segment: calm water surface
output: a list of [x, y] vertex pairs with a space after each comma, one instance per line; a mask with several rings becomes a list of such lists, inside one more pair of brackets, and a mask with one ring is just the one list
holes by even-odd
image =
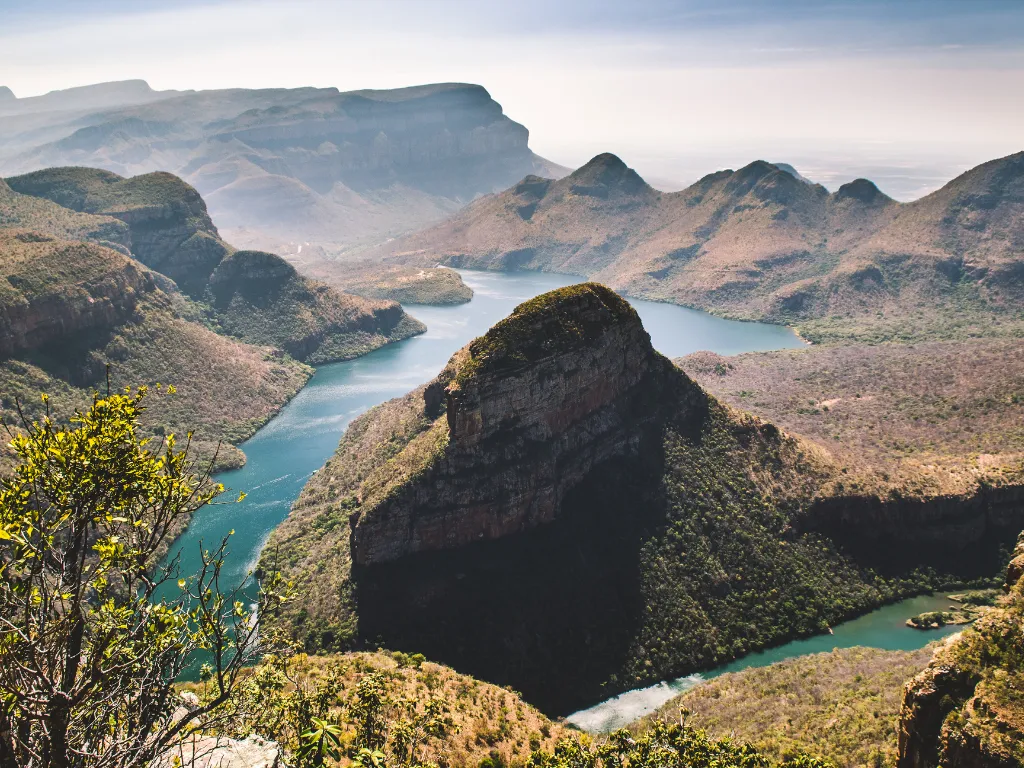
[[[232, 498], [241, 490], [248, 495], [242, 503], [215, 504], [200, 510], [170, 552], [180, 552], [182, 575], [198, 571], [201, 547], [212, 548], [232, 531], [220, 588], [226, 592], [244, 583], [244, 594], [251, 603], [258, 589], [248, 576], [272, 530], [283, 521], [307, 480], [332, 455], [344, 430], [353, 419], [375, 405], [401, 395], [436, 376], [453, 353], [509, 314], [516, 305], [543, 292], [581, 281], [578, 277], [553, 274], [462, 271], [464, 280], [476, 293], [469, 303], [454, 307], [410, 306], [409, 311], [429, 327], [425, 334], [385, 347], [355, 360], [321, 366], [306, 386], [278, 415], [241, 446], [248, 458], [244, 468], [222, 473], [216, 478], [230, 490], [222, 498]], [[771, 325], [723, 320], [702, 312], [654, 302], [633, 301], [656, 348], [671, 358], [706, 349], [726, 354], [800, 346], [804, 345], [789, 329]]]

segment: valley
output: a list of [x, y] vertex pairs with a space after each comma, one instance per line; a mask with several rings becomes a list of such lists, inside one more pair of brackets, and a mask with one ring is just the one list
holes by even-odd
[[[577, 120], [610, 108], [543, 81], [501, 97], [474, 83], [427, 81], [463, 71], [390, 61], [365, 82], [419, 86], [350, 90], [331, 71], [294, 80], [267, 48], [273, 83], [324, 87], [157, 89], [142, 80], [109, 81], [21, 98], [0, 86], [0, 425], [7, 431], [0, 457], [0, 768], [776, 768], [1021, 768], [1024, 750], [1024, 152], [970, 167], [920, 199], [900, 203], [867, 177], [825, 188], [855, 157], [821, 169], [753, 159], [770, 147], [667, 193], [608, 151], [573, 170], [546, 159], [550, 133], [534, 143], [520, 115], [552, 129], [548, 112], [573, 102]], [[710, 103], [705, 93], [681, 119], [649, 121], [652, 157], [662, 130], [682, 147]], [[573, 151], [577, 163], [632, 121], [628, 98]], [[761, 109], [718, 129], [772, 132], [774, 117]], [[562, 44], [554, 37], [511, 57], [524, 72]], [[630, 46], [640, 73], [661, 44]], [[506, 66], [489, 37], [485, 75]], [[644, 75], [629, 90], [671, 98]], [[200, 61], [206, 31], [196, 27], [186, 48]], [[592, 8], [594, 40], [603, 39], [611, 20]], [[252, 67], [230, 85], [266, 76]], [[774, 67], [803, 54], [786, 47]]]

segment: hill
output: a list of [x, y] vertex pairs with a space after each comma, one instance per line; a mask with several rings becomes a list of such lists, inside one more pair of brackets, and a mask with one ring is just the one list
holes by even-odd
[[264, 551], [298, 583], [304, 602], [284, 617], [284, 624], [307, 649], [346, 648], [379, 638], [392, 647], [420, 651], [480, 677], [513, 685], [547, 712], [563, 712], [619, 691], [706, 667], [793, 636], [811, 634], [879, 603], [952, 580], [991, 574], [991, 556], [1019, 521], [1012, 488], [964, 498], [879, 496], [847, 488], [843, 465], [821, 447], [722, 404], [655, 352], [633, 308], [604, 286], [584, 283], [532, 299], [458, 353], [432, 383], [372, 410], [352, 423], [333, 458], [311, 480]]
[[465, 303], [472, 299], [473, 291], [456, 271], [441, 267], [409, 267], [397, 265], [386, 266], [373, 262], [347, 261], [343, 269], [315, 264], [301, 265], [313, 277], [321, 276], [325, 281], [343, 291], [367, 298], [397, 301], [402, 304], [453, 305]]
[[[257, 735], [277, 743], [293, 757], [298, 750], [303, 722], [310, 714], [338, 724], [348, 745], [365, 723], [358, 714], [369, 701], [375, 705], [373, 716], [384, 726], [383, 751], [389, 764], [429, 764], [455, 766], [501, 766], [524, 765], [534, 749], [551, 750], [568, 729], [548, 719], [514, 692], [461, 674], [446, 666], [425, 661], [422, 656], [380, 651], [324, 656], [297, 655], [264, 663], [243, 684], [238, 708], [244, 715], [224, 724], [220, 730], [242, 738]], [[202, 696], [203, 685], [184, 685], [184, 689]], [[419, 760], [410, 760], [410, 746]]]
[[688, 725], [707, 730], [712, 737], [728, 737], [749, 743], [779, 761], [801, 752], [817, 755], [842, 768], [895, 764], [897, 749], [897, 725], [904, 684], [926, 666], [936, 649], [933, 645], [916, 651], [886, 651], [868, 648], [837, 649], [829, 653], [814, 654], [715, 678], [667, 702], [658, 712], [631, 726], [631, 730], [644, 732], [654, 720], [677, 722], [682, 712]]
[[169, 278], [191, 298], [207, 306], [209, 318], [221, 330], [251, 343], [276, 346], [304, 362], [319, 363], [350, 358], [424, 330], [424, 326], [406, 315], [397, 304], [376, 303], [343, 294], [299, 275], [287, 262], [273, 254], [245, 251], [237, 252], [220, 237], [197, 190], [169, 173], [152, 173], [126, 179], [104, 170], [87, 168], [53, 168], [6, 180], [8, 188], [25, 200], [43, 199], [74, 211], [116, 220], [127, 226], [127, 240], [122, 233], [122, 241], [140, 262]]
[[558, 182], [530, 175], [505, 192], [480, 199], [439, 225], [375, 248], [370, 253], [398, 263], [431, 264], [493, 269], [535, 269], [584, 275], [635, 296], [675, 302], [734, 317], [795, 325], [814, 341], [958, 338], [1022, 334], [1024, 323], [1019, 308], [1024, 286], [1020, 256], [1024, 241], [1024, 152], [975, 167], [931, 195], [911, 203], [899, 204], [862, 178], [831, 192], [761, 160], [735, 171], [719, 171], [676, 193], [658, 193], [616, 157], [602, 154]]
[[206, 198], [215, 219], [231, 240], [248, 248], [295, 253], [295, 243], [312, 241], [348, 245], [364, 240], [376, 241], [438, 221], [477, 196], [503, 189], [528, 173], [558, 175], [566, 170], [537, 157], [528, 147], [528, 129], [504, 116], [501, 107], [481, 86], [452, 83], [382, 91], [366, 90], [343, 93], [334, 88], [242, 89], [190, 92], [156, 92], [140, 81], [39, 97], [63, 108], [43, 112], [23, 100], [4, 101], [9, 114], [0, 130], [0, 170], [11, 176], [51, 166], [80, 165], [99, 167], [126, 176], [166, 170], [184, 178]]
[[[0, 230], [0, 336], [0, 403], [4, 424], [19, 424], [18, 407], [29, 420], [43, 415], [39, 392], [49, 392], [51, 413], [61, 420], [88, 404], [91, 391], [105, 388], [106, 364], [111, 365], [111, 386], [175, 384], [179, 393], [154, 397], [145, 415], [145, 425], [153, 434], [198, 432], [202, 437], [195, 445], [204, 458], [213, 457], [219, 440], [228, 443], [219, 450], [220, 465], [239, 465], [245, 457], [231, 445], [249, 436], [304, 384], [311, 370], [266, 347], [251, 346], [217, 334], [188, 318], [188, 308], [158, 288], [151, 273], [128, 256], [97, 244], [60, 240], [37, 232]], [[0, 454], [0, 467], [5, 468], [11, 458], [6, 451]]]

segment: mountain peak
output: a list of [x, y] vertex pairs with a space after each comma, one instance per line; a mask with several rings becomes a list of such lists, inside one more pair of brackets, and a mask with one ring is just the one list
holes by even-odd
[[639, 317], [630, 304], [615, 292], [600, 283], [588, 282], [557, 289], [536, 297], [516, 307], [511, 314], [469, 345], [469, 363], [462, 369], [467, 373], [491, 373], [520, 366], [575, 347], [582, 347], [600, 338], [612, 328], [624, 324], [642, 327]]
[[619, 157], [610, 153], [601, 153], [567, 177], [572, 191], [577, 194], [595, 197], [607, 197], [612, 194], [641, 195], [653, 192], [652, 188], [632, 169], [627, 166]]
[[792, 176], [798, 180], [807, 184], [814, 184], [814, 182], [800, 174], [791, 164], [787, 163], [775, 162], [777, 163], [770, 163], [778, 169], [790, 174]]
[[859, 178], [843, 185], [836, 191], [835, 196], [836, 200], [853, 199], [866, 204], [870, 204], [882, 201], [888, 201], [891, 199], [880, 191], [876, 185], [869, 179]]
[[13, 92], [9, 87], [5, 86], [0, 86], [0, 102], [7, 101], [12, 101], [18, 99]]

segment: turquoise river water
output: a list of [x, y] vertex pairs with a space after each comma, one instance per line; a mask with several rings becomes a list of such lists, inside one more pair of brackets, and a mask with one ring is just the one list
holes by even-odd
[[[197, 571], [201, 547], [211, 548], [232, 531], [220, 587], [226, 592], [240, 585], [247, 600], [254, 601], [257, 588], [249, 576], [271, 531], [282, 522], [307, 480], [332, 455], [344, 430], [353, 419], [375, 405], [405, 393], [437, 375], [453, 353], [507, 315], [518, 304], [541, 293], [580, 281], [576, 277], [552, 274], [462, 271], [463, 278], [476, 294], [469, 303], [453, 307], [409, 306], [408, 311], [428, 325], [427, 333], [386, 347], [354, 360], [321, 366], [306, 386], [278, 415], [241, 446], [248, 458], [244, 468], [221, 473], [217, 478], [229, 489], [226, 499], [243, 490], [247, 495], [242, 503], [215, 504], [200, 510], [170, 552], [179, 554], [182, 575]], [[656, 349], [673, 358], [703, 349], [728, 354], [804, 346], [791, 330], [778, 326], [732, 321], [675, 305], [633, 300]], [[835, 629], [836, 634], [800, 641], [760, 654], [749, 656], [710, 675], [841, 645], [874, 645], [880, 647], [919, 647], [935, 636], [897, 626], [897, 621], [929, 607], [887, 607]], [[570, 720], [587, 729], [606, 730], [653, 709], [700, 678], [692, 677], [628, 693], [571, 716]]]

